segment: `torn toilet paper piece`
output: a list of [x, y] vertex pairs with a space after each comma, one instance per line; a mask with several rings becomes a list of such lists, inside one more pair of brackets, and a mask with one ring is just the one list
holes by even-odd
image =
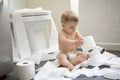
[[98, 54], [90, 58], [87, 59], [89, 60], [84, 61], [82, 64], [82, 66], [86, 67], [90, 65], [93, 66], [107, 65], [108, 65], [109, 62], [107, 61], [115, 57], [116, 59], [117, 56], [108, 52], [104, 52], [103, 54]]
[[48, 61], [44, 66], [40, 68], [38, 73], [35, 75], [34, 80], [47, 80], [48, 76], [53, 70], [57, 68], [57, 66], [56, 66], [51, 62]]
[[113, 69], [112, 68], [113, 72], [102, 75], [106, 78], [113, 79], [115, 80], [120, 79], [120, 69]]
[[109, 68], [105, 68], [99, 71], [101, 74], [101, 76], [103, 76], [110, 79], [120, 79], [120, 69], [115, 69]]
[[116, 69], [120, 69], [120, 57], [113, 57], [113, 58], [105, 62], [107, 63], [104, 64], [109, 65], [110, 65], [110, 68]]

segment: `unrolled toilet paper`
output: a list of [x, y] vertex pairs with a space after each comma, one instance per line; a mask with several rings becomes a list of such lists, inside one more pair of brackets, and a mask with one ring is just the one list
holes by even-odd
[[87, 53], [91, 50], [96, 48], [97, 47], [93, 38], [93, 36], [88, 36], [84, 37], [84, 42], [82, 46], [81, 47], [83, 51]]
[[20, 80], [28, 80], [32, 79], [35, 75], [35, 66], [33, 61], [23, 61], [19, 62], [16, 64], [17, 68], [17, 72], [18, 78]]

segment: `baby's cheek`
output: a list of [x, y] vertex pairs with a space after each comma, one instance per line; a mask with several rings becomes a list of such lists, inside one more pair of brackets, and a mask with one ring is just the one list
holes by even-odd
[[84, 42], [82, 39], [81, 41], [82, 45]]

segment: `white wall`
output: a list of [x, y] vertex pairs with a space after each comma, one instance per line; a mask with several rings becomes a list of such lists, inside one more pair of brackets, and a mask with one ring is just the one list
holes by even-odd
[[79, 28], [81, 33], [85, 36], [89, 35], [93, 35], [97, 44], [101, 45], [107, 48], [107, 49], [120, 50], [120, 0], [80, 0], [79, 3], [79, 8], [80, 24], [80, 28]]
[[[0, 58], [2, 56], [6, 57], [5, 56], [9, 59], [7, 60], [11, 59], [12, 61], [12, 47], [11, 38], [10, 29], [10, 25], [9, 21], [10, 23], [9, 18], [9, 13], [8, 0], [3, 0], [3, 5], [0, 6], [1, 7], [0, 10], [1, 8], [0, 13]], [[4, 73], [3, 74], [7, 72], [0, 71]], [[1, 78], [1, 74], [0, 72], [0, 76]]]
[[70, 6], [72, 11], [74, 11], [79, 17], [79, 0], [70, 0]]
[[10, 11], [21, 9], [25, 7], [25, 0], [7, 0], [9, 1], [9, 5]]
[[60, 19], [61, 15], [62, 12], [68, 9], [70, 9], [70, 0], [26, 0], [26, 7], [29, 8], [33, 8], [40, 7], [40, 6], [44, 9], [51, 10], [52, 11], [52, 15], [53, 17], [58, 30], [59, 31], [61, 27], [61, 23]]

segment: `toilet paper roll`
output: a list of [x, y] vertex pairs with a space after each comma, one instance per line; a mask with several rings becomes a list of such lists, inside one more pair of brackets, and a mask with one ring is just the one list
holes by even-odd
[[95, 49], [97, 47], [93, 38], [93, 36], [88, 36], [84, 37], [84, 42], [82, 46], [81, 47], [83, 51], [84, 52], [88, 53], [90, 51], [88, 50]]
[[90, 53], [89, 51], [88, 57], [91, 58], [97, 56], [99, 56], [101, 54], [99, 50], [97, 49], [92, 50]]
[[16, 64], [17, 68], [17, 72], [18, 78], [20, 80], [28, 80], [32, 79], [35, 75], [35, 66], [33, 61], [22, 61]]

